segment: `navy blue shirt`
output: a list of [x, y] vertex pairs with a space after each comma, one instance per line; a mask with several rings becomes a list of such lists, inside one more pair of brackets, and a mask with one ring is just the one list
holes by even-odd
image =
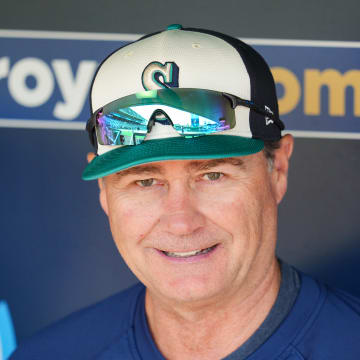
[[[145, 289], [142, 284], [138, 284], [93, 306], [72, 315], [36, 335], [31, 339], [20, 346], [10, 359], [15, 360], [21, 359], [54, 360], [62, 359], [73, 360], [90, 359], [105, 360], [133, 359], [154, 360], [164, 359], [153, 341], [146, 322], [145, 309]], [[276, 329], [247, 359], [252, 360], [351, 360], [360, 359], [360, 300], [344, 292], [330, 288], [299, 272], [301, 286], [298, 296], [290, 311]]]

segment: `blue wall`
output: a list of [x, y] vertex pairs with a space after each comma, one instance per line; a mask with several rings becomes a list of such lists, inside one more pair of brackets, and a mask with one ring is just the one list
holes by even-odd
[[[1, 173], [0, 223], [1, 227], [0, 258], [0, 298], [7, 301], [11, 310], [18, 338], [21, 341], [41, 328], [73, 311], [126, 287], [136, 281], [123, 262], [112, 241], [107, 221], [98, 204], [96, 182], [83, 182], [80, 177], [85, 164], [86, 153], [91, 150], [86, 133], [80, 130], [55, 130], [0, 127]], [[1, 28], [20, 29], [112, 32], [140, 34], [160, 29], [171, 23], [215, 29], [240, 37], [340, 40], [359, 41], [358, 22], [359, 5], [357, 1], [349, 1], [346, 8], [334, 1], [319, 1], [311, 5], [298, 1], [289, 3], [283, 0], [273, 3], [257, 0], [242, 6], [236, 1], [201, 1], [195, 4], [189, 0], [164, 4], [160, 1], [141, 2], [131, 1], [118, 2], [109, 1], [100, 6], [93, 0], [72, 2], [68, 0], [56, 3], [39, 0], [16, 2], [5, 0], [0, 15]], [[297, 137], [289, 178], [289, 191], [279, 210], [279, 255], [287, 261], [333, 285], [338, 286], [360, 296], [360, 233], [359, 210], [360, 176], [360, 140], [305, 138]], [[41, 109], [20, 107], [8, 95], [7, 80], [3, 78], [0, 82], [0, 118], [20, 119], [26, 117], [43, 120], [56, 120], [52, 115], [54, 101], [61, 101], [61, 93], [56, 82], [52, 95]], [[81, 59], [99, 60], [103, 55], [94, 47], [81, 47], [66, 50], [55, 46], [58, 52], [52, 57], [59, 59], [69, 58], [69, 52], [73, 54], [72, 70], [74, 75]], [[37, 57], [48, 56], [51, 63], [49, 43], [43, 44], [41, 52], [25, 47], [24, 42], [10, 53], [0, 52], [0, 59], [11, 55], [11, 68], [16, 61], [15, 53]], [[342, 131], [358, 131], [359, 118], [348, 114], [337, 121], [342, 125], [348, 120], [354, 127]], [[342, 66], [342, 55], [328, 56], [329, 66]], [[301, 104], [287, 121], [302, 121]], [[75, 120], [84, 120], [88, 116], [86, 103]], [[360, 63], [355, 56], [347, 69]], [[273, 66], [286, 66], [271, 59]], [[37, 85], [30, 79], [29, 87]], [[352, 109], [351, 99], [346, 106]], [[289, 68], [294, 65], [289, 59]]]

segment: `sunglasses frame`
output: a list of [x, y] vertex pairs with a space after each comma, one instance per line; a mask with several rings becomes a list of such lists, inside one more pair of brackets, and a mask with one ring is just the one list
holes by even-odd
[[[230, 101], [232, 109], [234, 109], [238, 106], [244, 106], [260, 114], [273, 121], [276, 126], [281, 130], [285, 129], [284, 123], [273, 113], [269, 107], [265, 106], [260, 106], [249, 100], [246, 100], [237, 96], [223, 92], [218, 92]], [[99, 116], [99, 114], [103, 112], [105, 105], [94, 112], [94, 113], [88, 120], [86, 125], [86, 129], [89, 135], [89, 138], [91, 143], [97, 152], [98, 147], [98, 143], [96, 133], [96, 122]], [[148, 132], [151, 132], [151, 127], [148, 127]], [[199, 135], [197, 136], [202, 136], [207, 134]], [[150, 124], [151, 119], [149, 119]], [[114, 100], [116, 101], [120, 99]]]

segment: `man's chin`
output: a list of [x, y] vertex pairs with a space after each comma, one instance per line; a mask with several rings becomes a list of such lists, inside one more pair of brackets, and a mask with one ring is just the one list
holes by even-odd
[[161, 295], [167, 303], [168, 301], [181, 304], [187, 306], [204, 304], [212, 302], [219, 298], [223, 297], [225, 291], [226, 291], [224, 282], [219, 279], [213, 279], [207, 275], [207, 277], [187, 276], [187, 277], [167, 279], [160, 283], [156, 283], [156, 291], [154, 288], [154, 292]]

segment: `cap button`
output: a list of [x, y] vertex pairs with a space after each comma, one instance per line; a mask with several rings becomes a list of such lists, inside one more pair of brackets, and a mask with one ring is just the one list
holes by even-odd
[[178, 30], [183, 28], [181, 24], [172, 24], [168, 26], [166, 30]]

